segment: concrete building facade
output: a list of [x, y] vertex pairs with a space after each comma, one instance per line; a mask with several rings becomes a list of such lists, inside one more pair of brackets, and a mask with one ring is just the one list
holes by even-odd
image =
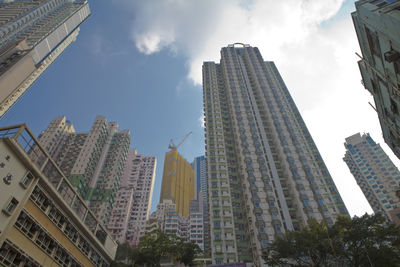
[[88, 203], [91, 209], [104, 223], [106, 227], [111, 216], [112, 208], [122, 175], [128, 152], [130, 143], [130, 134], [128, 130], [120, 131], [117, 123], [113, 122], [107, 122], [106, 117], [98, 116], [89, 132], [75, 132], [72, 125], [63, 117], [54, 119], [46, 130], [41, 133], [39, 140], [54, 159], [57, 164], [71, 183]]
[[380, 146], [379, 144], [376, 144], [369, 134], [365, 134], [361, 135], [358, 133], [347, 138], [345, 144], [346, 152], [343, 160], [345, 161], [369, 203], [375, 213], [381, 213], [390, 221], [397, 223], [400, 217], [400, 200], [396, 195], [396, 191], [400, 182], [400, 172]]
[[400, 55], [400, 1], [381, 1], [364, 0], [355, 2], [356, 11], [352, 13], [353, 20], [362, 54], [362, 58], [358, 63], [362, 77], [362, 82], [364, 86], [373, 96], [377, 113], [385, 141], [397, 156], [400, 158]]
[[0, 184], [0, 266], [109, 266], [115, 256], [117, 244], [108, 233], [100, 220], [96, 219], [94, 214], [61, 171], [42, 145], [38, 141], [26, 125], [0, 128]]
[[164, 161], [164, 166], [160, 199], [160, 204], [164, 200], [171, 200], [176, 205], [176, 209], [179, 214], [184, 217], [188, 218], [189, 214], [189, 210], [190, 200], [195, 198], [195, 183], [194, 172], [190, 163], [189, 163], [178, 153], [176, 149], [172, 149], [171, 151], [166, 153]]
[[246, 262], [263, 267], [262, 251], [274, 240], [275, 236], [289, 230], [299, 230], [311, 217], [332, 225], [338, 215], [349, 215], [346, 208], [315, 144], [297, 108], [274, 63], [264, 61], [258, 49], [244, 44], [234, 44], [221, 49], [221, 63], [203, 62], [203, 85], [206, 149], [211, 235], [211, 257], [214, 264]]
[[137, 154], [136, 150], [129, 150], [118, 192], [114, 204], [108, 229], [114, 238], [120, 243], [128, 242], [133, 246], [138, 246], [140, 237], [145, 233], [146, 222], [149, 218], [155, 178], [156, 162], [156, 157]]
[[77, 37], [80, 25], [87, 19], [90, 14], [89, 6], [87, 1], [55, 0], [42, 0], [38, 1], [30, 0], [28, 1], [7, 1], [0, 3], [0, 118], [12, 106], [51, 64]]

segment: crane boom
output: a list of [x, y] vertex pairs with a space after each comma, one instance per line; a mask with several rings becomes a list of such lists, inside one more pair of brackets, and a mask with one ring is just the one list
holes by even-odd
[[172, 150], [177, 150], [179, 146], [181, 146], [192, 133], [192, 131], [190, 131], [183, 139], [178, 145], [175, 145], [172, 139], [170, 141], [168, 148]]

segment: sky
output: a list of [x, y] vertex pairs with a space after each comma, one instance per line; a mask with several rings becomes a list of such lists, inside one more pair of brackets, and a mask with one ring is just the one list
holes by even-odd
[[0, 121], [0, 127], [25, 122], [37, 136], [55, 117], [65, 115], [74, 125], [77, 131], [88, 131], [97, 116], [102, 115], [110, 121], [118, 122], [120, 129], [129, 129], [131, 134], [131, 148], [137, 149], [138, 153], [157, 156], [156, 178], [152, 206], [154, 212], [159, 199], [164, 156], [171, 138], [177, 144], [189, 131], [194, 132], [178, 150], [190, 162], [197, 156], [204, 154], [204, 138], [202, 101], [201, 68], [203, 61], [220, 61], [220, 48], [236, 42], [246, 43], [259, 48], [264, 60], [274, 61], [295, 101], [351, 215], [360, 215], [373, 212], [343, 160], [345, 150], [343, 144], [345, 138], [359, 132], [368, 132], [383, 148], [398, 167], [399, 161], [384, 142], [376, 113], [367, 102], [373, 103], [372, 97], [362, 86], [355, 53], [360, 51], [350, 14], [354, 9], [354, 0], [289, 0], [285, 1], [263, 0], [89, 0], [92, 15], [81, 27], [78, 38], [48, 69]]

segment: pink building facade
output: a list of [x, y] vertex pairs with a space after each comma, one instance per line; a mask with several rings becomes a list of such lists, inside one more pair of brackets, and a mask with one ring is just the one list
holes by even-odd
[[133, 246], [137, 246], [140, 238], [145, 232], [146, 221], [149, 217], [155, 177], [156, 163], [156, 157], [137, 154], [136, 150], [129, 150], [121, 181], [120, 182], [120, 188], [117, 193], [108, 228], [114, 239], [120, 243], [128, 242]]

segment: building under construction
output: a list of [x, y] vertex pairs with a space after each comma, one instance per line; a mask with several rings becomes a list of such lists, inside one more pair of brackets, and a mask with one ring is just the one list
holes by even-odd
[[189, 210], [190, 200], [195, 198], [194, 185], [195, 184], [194, 173], [191, 164], [186, 161], [177, 151], [178, 147], [182, 144], [191, 133], [191, 131], [176, 147], [171, 140], [169, 147], [172, 151], [167, 152], [165, 156], [162, 184], [160, 199], [160, 203], [167, 199], [171, 199], [176, 206], [176, 210], [178, 214], [185, 217], [189, 217]]

